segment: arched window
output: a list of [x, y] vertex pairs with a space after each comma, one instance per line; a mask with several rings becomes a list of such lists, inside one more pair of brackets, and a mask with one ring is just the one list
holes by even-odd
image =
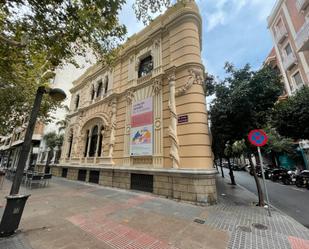
[[101, 155], [102, 148], [103, 134], [104, 128], [103, 125], [100, 131], [99, 142], [98, 153], [98, 157], [102, 156]]
[[91, 100], [93, 100], [95, 96], [95, 89], [93, 85], [92, 84], [91, 95]]
[[98, 84], [97, 90], [97, 94], [96, 97], [100, 97], [102, 94], [102, 89], [103, 85], [101, 80]]
[[86, 133], [85, 148], [84, 153], [84, 157], [87, 157], [88, 146], [89, 140], [90, 139], [89, 136], [89, 131], [88, 129]]
[[153, 59], [151, 55], [148, 56], [140, 61], [138, 72], [138, 78], [145, 76], [150, 73], [153, 69]]
[[89, 152], [89, 157], [94, 157], [96, 153], [96, 150], [98, 138], [98, 126], [94, 126], [92, 130], [91, 137]]
[[79, 106], [79, 102], [80, 98], [79, 94], [78, 94], [75, 99], [75, 110], [77, 110]]
[[68, 141], [69, 145], [68, 143], [68, 150], [67, 157], [70, 158], [71, 156], [72, 147], [73, 141], [73, 132], [72, 130]]
[[109, 79], [107, 75], [105, 78], [104, 92], [104, 94], [106, 94], [108, 90]]

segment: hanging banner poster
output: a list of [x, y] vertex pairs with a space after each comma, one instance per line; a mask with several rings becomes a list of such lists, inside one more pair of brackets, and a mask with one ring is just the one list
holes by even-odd
[[152, 143], [153, 143], [152, 139], [153, 133], [153, 107], [152, 98], [148, 98], [143, 100], [136, 102], [132, 104], [131, 129], [130, 142], [130, 152], [131, 156], [147, 156], [152, 155]]

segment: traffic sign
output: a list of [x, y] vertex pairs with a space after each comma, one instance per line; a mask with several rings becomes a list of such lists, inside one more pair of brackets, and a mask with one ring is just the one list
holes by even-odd
[[260, 147], [265, 146], [268, 141], [268, 137], [266, 133], [262, 130], [253, 130], [249, 132], [248, 138], [251, 144], [256, 145], [254, 146]]

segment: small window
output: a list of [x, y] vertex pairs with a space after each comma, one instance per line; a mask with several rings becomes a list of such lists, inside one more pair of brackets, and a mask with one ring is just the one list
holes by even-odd
[[104, 94], [106, 94], [108, 90], [109, 79], [108, 76], [105, 77], [105, 81]]
[[285, 47], [284, 49], [286, 53], [286, 54], [288, 57], [291, 53], [292, 55], [292, 49], [290, 44], [288, 43]]
[[79, 95], [77, 95], [75, 101], [75, 110], [77, 110], [79, 106], [79, 99], [80, 99]]
[[139, 78], [145, 76], [150, 73], [153, 69], [153, 60], [151, 55], [149, 56], [148, 56], [142, 60], [141, 60], [139, 65], [138, 76]]
[[275, 26], [275, 31], [277, 34], [281, 32], [279, 31], [283, 29], [283, 23], [281, 19], [280, 19]]
[[97, 93], [96, 97], [100, 97], [102, 94], [102, 89], [103, 85], [101, 80], [98, 84]]
[[92, 84], [91, 96], [91, 100], [93, 100], [95, 96], [95, 90], [93, 85]]
[[296, 86], [300, 86], [303, 85], [303, 81], [301, 76], [299, 71], [298, 73], [297, 71], [297, 73], [293, 75], [294, 83], [295, 81]]

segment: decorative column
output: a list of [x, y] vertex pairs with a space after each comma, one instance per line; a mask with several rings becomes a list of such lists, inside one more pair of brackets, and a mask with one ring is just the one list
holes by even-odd
[[170, 112], [171, 118], [171, 122], [169, 128], [169, 136], [171, 141], [170, 156], [172, 160], [172, 164], [173, 168], [179, 168], [179, 160], [180, 162], [178, 150], [179, 150], [179, 144], [177, 134], [177, 115], [176, 111], [175, 90], [175, 83], [176, 85], [175, 78], [175, 74], [173, 73], [174, 74], [170, 75], [168, 79], [169, 83], [169, 101], [168, 105]]
[[51, 161], [51, 164], [55, 164], [56, 162], [57, 152], [58, 154], [59, 149], [58, 145], [54, 148], [54, 152], [53, 157]]
[[103, 126], [102, 125], [103, 129], [101, 131], [102, 139], [101, 144], [102, 142], [101, 147], [101, 157], [105, 156], [104, 155], [103, 152], [104, 154], [104, 148], [105, 144], [104, 139], [105, 127]]
[[110, 104], [111, 108], [110, 115], [110, 136], [109, 151], [109, 155], [108, 155], [112, 160], [114, 148], [115, 143], [115, 139], [116, 121], [117, 104], [117, 100], [115, 99], [113, 99]]
[[102, 126], [101, 124], [98, 128], [98, 134], [96, 148], [95, 154], [94, 163], [96, 163], [98, 155], [98, 152], [100, 140], [100, 134], [101, 136], [100, 132], [101, 133]]
[[134, 97], [134, 92], [130, 90], [127, 92], [126, 99], [127, 104], [126, 107], [126, 113], [124, 139], [124, 160], [123, 164], [126, 166], [130, 166], [131, 162], [130, 155], [130, 142], [131, 124], [131, 114], [132, 104]]
[[156, 168], [162, 168], [163, 166], [163, 139], [162, 126], [163, 122], [162, 97], [162, 80], [160, 79], [155, 79], [153, 85], [152, 84], [153, 91], [153, 95], [154, 111], [153, 116], [154, 114], [154, 129], [153, 150], [153, 166]]
[[88, 141], [87, 151], [85, 161], [87, 164], [87, 159], [89, 158], [89, 154], [91, 142], [92, 130], [91, 128], [89, 131], [89, 132], [87, 140], [88, 140], [87, 143]]
[[162, 66], [162, 56], [161, 43], [161, 39], [157, 39], [155, 40], [154, 40], [152, 48], [153, 62], [154, 70], [154, 74], [156, 75], [162, 72], [160, 67]]

